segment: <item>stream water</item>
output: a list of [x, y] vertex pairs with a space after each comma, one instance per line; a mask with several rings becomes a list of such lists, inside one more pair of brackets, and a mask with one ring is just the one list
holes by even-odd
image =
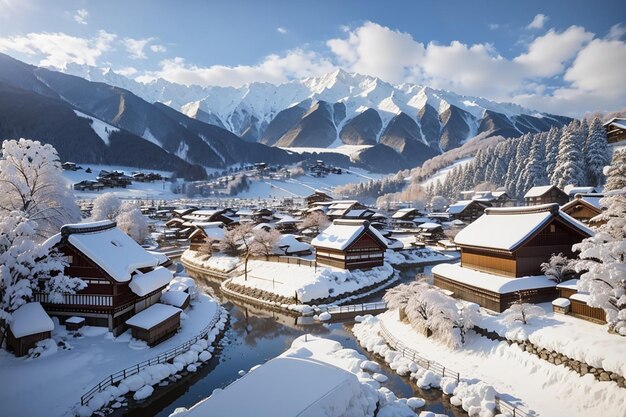
[[[129, 406], [115, 411], [114, 416], [150, 416], [167, 417], [178, 407], [190, 407], [210, 395], [215, 388], [222, 388], [239, 378], [239, 370], [247, 371], [252, 367], [265, 362], [277, 356], [289, 348], [293, 340], [304, 334], [311, 334], [335, 340], [341, 343], [344, 347], [354, 349], [381, 364], [383, 373], [389, 378], [384, 385], [400, 397], [420, 397], [426, 400], [425, 410], [456, 417], [467, 417], [463, 411], [451, 406], [447, 398], [437, 390], [423, 391], [407, 378], [398, 376], [395, 372], [386, 366], [382, 360], [378, 360], [359, 345], [351, 331], [352, 323], [342, 323], [324, 324], [316, 323], [304, 324], [296, 317], [228, 300], [219, 292], [219, 284], [208, 280], [203, 280], [204, 290], [217, 298], [230, 313], [229, 325], [212, 360], [196, 372], [185, 377], [171, 386], [156, 387], [154, 394], [146, 400], [141, 402], [130, 401]], [[403, 282], [411, 281], [423, 268], [404, 268], [401, 274]], [[380, 300], [381, 294], [369, 297], [368, 301]]]

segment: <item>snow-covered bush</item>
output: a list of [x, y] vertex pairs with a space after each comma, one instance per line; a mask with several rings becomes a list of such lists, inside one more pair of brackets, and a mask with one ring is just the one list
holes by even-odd
[[62, 225], [79, 221], [81, 216], [73, 194], [66, 184], [55, 148], [48, 144], [43, 145], [39, 142], [25, 139], [5, 140], [2, 144], [2, 153], [0, 157], [0, 215], [5, 216], [14, 211], [20, 211], [27, 218], [36, 222], [36, 237], [45, 238], [57, 233]]
[[558, 254], [553, 254], [548, 262], [542, 263], [540, 266], [542, 272], [551, 280], [557, 283], [560, 283], [567, 279], [567, 277], [575, 272], [572, 264], [572, 260], [563, 255], [563, 252]]
[[577, 290], [589, 293], [588, 305], [601, 308], [605, 311], [609, 328], [621, 335], [626, 337], [626, 151], [619, 151], [614, 154], [612, 163], [607, 172], [607, 181], [605, 189], [608, 193], [600, 202], [608, 208], [593, 220], [602, 224], [596, 228], [596, 232], [594, 236], [587, 238], [580, 243], [573, 246], [574, 251], [579, 252], [579, 259], [575, 262], [576, 270], [582, 273]]
[[545, 310], [539, 306], [533, 304], [517, 301], [502, 313], [502, 322], [505, 324], [510, 325], [518, 322], [525, 325], [533, 318], [545, 316]]
[[95, 198], [93, 202], [93, 206], [91, 214], [92, 220], [96, 221], [103, 220], [115, 220], [120, 213], [122, 203], [120, 199], [112, 193], [105, 193]]
[[[32, 299], [34, 291], [39, 289], [49, 293], [51, 302], [63, 302], [63, 294], [70, 294], [87, 286], [82, 280], [65, 276], [63, 272], [68, 264], [64, 256], [55, 249], [49, 248], [50, 244], [41, 244], [34, 242], [37, 235], [37, 225], [34, 221], [27, 219], [24, 213], [14, 211], [0, 217], [0, 320], [3, 324], [0, 336], [0, 347], [6, 334], [6, 330], [11, 321], [13, 312]], [[44, 282], [44, 289], [39, 288], [40, 282]]]
[[431, 209], [435, 212], [442, 212], [448, 204], [448, 200], [445, 197], [438, 195], [434, 196], [433, 196], [430, 202]]

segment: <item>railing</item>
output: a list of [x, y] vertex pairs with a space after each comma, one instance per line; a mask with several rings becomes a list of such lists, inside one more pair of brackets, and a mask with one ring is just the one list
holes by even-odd
[[420, 355], [413, 349], [405, 345], [391, 334], [381, 321], [380, 323], [380, 333], [388, 344], [403, 356], [413, 361], [422, 367], [435, 373], [443, 377], [452, 377], [459, 381], [460, 381], [460, 374], [457, 372], [450, 369], [435, 361], [430, 360]]
[[[56, 304], [75, 305], [79, 305], [101, 307], [113, 307], [113, 296], [109, 295], [77, 294], [63, 294], [63, 301]], [[49, 296], [47, 293], [34, 293], [33, 296], [34, 296], [33, 300], [42, 303], [50, 303]]]
[[316, 260], [310, 260], [297, 257], [287, 256], [271, 255], [269, 256], [256, 256], [250, 257], [250, 259], [257, 260], [261, 260], [269, 262], [285, 263], [294, 265], [312, 267], [316, 267]]
[[[435, 361], [430, 360], [421, 356], [414, 350], [408, 347], [392, 335], [381, 320], [380, 324], [380, 333], [385, 340], [387, 344], [393, 348], [403, 356], [411, 360], [426, 369], [430, 370], [443, 377], [449, 376], [454, 378], [460, 382], [460, 374], [450, 369]], [[502, 413], [507, 413], [513, 417], [533, 417], [535, 413], [522, 406], [512, 404], [496, 395], [495, 400], [497, 409]]]
[[385, 302], [374, 302], [368, 303], [357, 304], [338, 306], [331, 306], [321, 309], [331, 314], [351, 313], [362, 312], [366, 313], [369, 311], [379, 310], [383, 310], [387, 308], [387, 307]]
[[218, 308], [215, 315], [210, 322], [198, 335], [182, 344], [162, 353], [157, 356], [141, 362], [110, 375], [101, 381], [82, 396], [81, 397], [81, 405], [87, 404], [93, 397], [96, 393], [100, 392], [109, 386], [139, 372], [149, 366], [166, 362], [183, 353], [187, 352], [193, 344], [207, 335], [217, 323], [221, 316], [222, 309]]

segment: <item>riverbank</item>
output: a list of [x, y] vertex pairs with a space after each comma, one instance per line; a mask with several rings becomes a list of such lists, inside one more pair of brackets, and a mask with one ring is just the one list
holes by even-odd
[[[466, 377], [470, 381], [484, 381], [483, 391], [496, 393], [513, 405], [533, 410], [542, 415], [557, 415], [580, 416], [599, 415], [615, 417], [623, 417], [623, 411], [626, 407], [626, 398], [622, 390], [613, 382], [598, 382], [590, 375], [582, 377], [561, 365], [551, 364], [521, 349], [518, 345], [490, 340], [473, 332], [469, 333], [467, 342], [462, 348], [455, 350], [433, 339], [416, 332], [410, 325], [400, 321], [397, 311], [389, 311], [376, 317], [370, 317], [362, 323], [355, 325], [355, 333], [369, 350], [378, 351], [387, 359], [392, 361], [391, 367], [406, 373], [404, 360], [389, 351], [386, 341], [379, 334], [382, 326], [397, 340], [405, 346], [416, 350], [423, 356], [459, 373], [462, 384]], [[457, 403], [472, 414], [471, 407], [487, 410], [494, 405], [484, 397], [478, 402], [475, 396], [470, 396], [473, 400], [464, 399], [472, 384], [465, 384], [460, 393], [456, 389], [447, 389], [453, 395], [459, 397], [459, 401], [451, 399], [452, 404]], [[446, 391], [442, 377], [438, 384]]]

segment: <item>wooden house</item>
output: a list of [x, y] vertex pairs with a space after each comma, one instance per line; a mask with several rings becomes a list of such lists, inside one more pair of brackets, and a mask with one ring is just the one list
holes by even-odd
[[613, 118], [602, 125], [606, 131], [608, 143], [618, 142], [626, 139], [626, 118]]
[[485, 214], [462, 230], [455, 236], [455, 243], [461, 248], [461, 263], [453, 265], [438, 265], [433, 268], [435, 285], [453, 292], [456, 296], [496, 311], [502, 311], [521, 296], [525, 300], [531, 302], [552, 301], [556, 296], [555, 283], [543, 276], [540, 267], [541, 263], [548, 261], [552, 254], [562, 253], [573, 258], [571, 247], [594, 233], [581, 223], [559, 210], [558, 203], [538, 206], [509, 208], [487, 208]]
[[[346, 215], [350, 215], [353, 219], [356, 216], [363, 214], [363, 210], [367, 210], [367, 207], [355, 200], [342, 200], [338, 201], [335, 201], [328, 205], [328, 210], [326, 214], [330, 220], [346, 218]], [[373, 215], [374, 211], [371, 211], [372, 216]]]
[[447, 212], [451, 219], [464, 221], [469, 223], [479, 218], [487, 207], [490, 207], [490, 203], [485, 201], [471, 200], [461, 200], [449, 206]]
[[172, 273], [165, 267], [163, 258], [149, 253], [130, 237], [116, 227], [116, 223], [109, 221], [95, 222], [63, 226], [60, 233], [49, 239], [46, 243], [50, 247], [54, 246], [65, 255], [69, 264], [64, 273], [71, 277], [81, 278], [88, 285], [74, 295], [64, 295], [63, 303], [55, 303], [48, 298], [48, 294], [42, 291], [34, 294], [34, 300], [40, 302], [49, 314], [58, 317], [62, 322], [72, 316], [84, 317], [87, 325], [107, 327], [116, 336], [126, 329], [126, 320], [138, 312], [158, 302], [162, 291], [172, 279]]
[[199, 223], [194, 225], [194, 231], [189, 235], [190, 247], [191, 250], [198, 250], [206, 244], [213, 244], [221, 241], [224, 237], [224, 224], [220, 222], [210, 222], [206, 223]]
[[180, 326], [180, 319], [181, 309], [170, 305], [157, 303], [143, 310], [127, 320], [126, 323], [131, 329], [133, 337], [139, 339], [146, 341], [148, 345], [152, 346], [174, 335]]
[[332, 266], [344, 269], [367, 269], [384, 265], [384, 254], [387, 247], [386, 239], [381, 235], [379, 231], [372, 227], [368, 221], [348, 220], [336, 220], [310, 242], [316, 250], [316, 261], [320, 264]]
[[299, 221], [289, 215], [285, 215], [279, 219], [276, 223], [276, 229], [282, 233], [294, 233], [298, 231], [298, 225]]
[[597, 193], [598, 191], [595, 187], [591, 186], [580, 186], [568, 185], [564, 187], [564, 192], [567, 194], [570, 201], [574, 199], [577, 194], [590, 194]]
[[13, 312], [12, 319], [8, 327], [6, 343], [7, 350], [13, 352], [17, 357], [27, 355], [30, 348], [34, 348], [37, 342], [51, 337], [51, 333], [54, 328], [54, 324], [39, 302], [25, 303]]
[[308, 207], [312, 207], [315, 203], [324, 202], [328, 202], [333, 201], [333, 198], [327, 194], [319, 190], [315, 190], [315, 192], [304, 199]]
[[533, 187], [524, 195], [525, 205], [528, 206], [556, 203], [560, 206], [566, 204], [569, 200], [568, 195], [563, 191], [554, 185], [548, 185], [546, 186], [539, 186]]
[[602, 197], [602, 195], [596, 194], [586, 195], [590, 197], [585, 198], [584, 195], [576, 194], [576, 197], [571, 201], [564, 205], [560, 210], [579, 221], [586, 223], [591, 219], [602, 213], [599, 201]]

